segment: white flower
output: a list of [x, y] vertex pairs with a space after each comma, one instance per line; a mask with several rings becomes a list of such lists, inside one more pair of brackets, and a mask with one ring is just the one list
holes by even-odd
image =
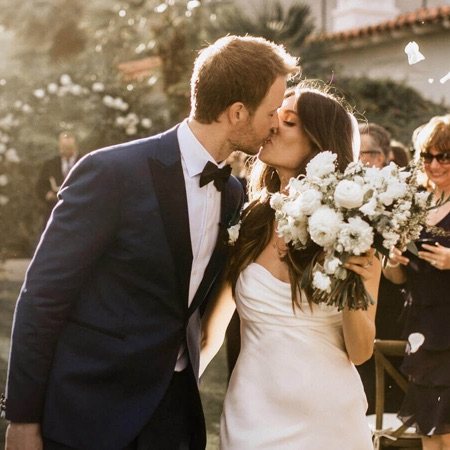
[[68, 86], [72, 84], [72, 80], [70, 76], [71, 75], [66, 74], [62, 74], [60, 78], [60, 84], [63, 86]]
[[105, 95], [103, 98], [103, 104], [108, 107], [113, 107], [114, 103], [114, 101], [113, 97], [109, 95]]
[[341, 222], [342, 224], [342, 215], [334, 210], [327, 206], [322, 206], [315, 212], [311, 216], [309, 220], [309, 230], [312, 240], [320, 246], [325, 248], [332, 247], [336, 240], [339, 233]]
[[312, 189], [307, 189], [299, 194], [300, 208], [304, 215], [310, 215], [320, 207], [322, 198], [322, 193], [316, 190]]
[[18, 155], [16, 150], [13, 148], [11, 148], [7, 150], [4, 155], [6, 161], [14, 163], [19, 163], [20, 161], [20, 159]]
[[372, 227], [366, 222], [359, 217], [348, 218], [348, 223], [343, 223], [340, 232], [338, 236], [338, 240], [346, 252], [357, 255], [363, 254], [372, 247], [374, 237]]
[[48, 83], [47, 89], [48, 93], [52, 94], [56, 94], [58, 90], [58, 85], [55, 83], [50, 83], [49, 85]]
[[403, 198], [407, 191], [407, 185], [403, 182], [394, 179], [389, 182], [386, 192], [380, 193], [379, 198], [382, 203], [387, 206], [391, 205], [395, 199]]
[[151, 128], [152, 124], [152, 120], [148, 118], [144, 118], [140, 120], [142, 121], [140, 122], [142, 127], [147, 129]]
[[418, 44], [416, 42], [412, 41], [407, 44], [404, 50], [408, 57], [408, 63], [411, 65], [415, 64], [425, 59], [425, 57], [420, 53]]
[[9, 180], [6, 174], [1, 174], [0, 177], [0, 186], [6, 186], [9, 182]]
[[33, 91], [33, 94], [36, 98], [41, 99], [45, 97], [45, 91], [42, 89], [37, 89]]
[[282, 220], [278, 222], [277, 232], [279, 237], [284, 237], [286, 243], [292, 242], [296, 244], [300, 243], [305, 246], [308, 240], [307, 221], [305, 217], [299, 220], [294, 220], [291, 216], [286, 219]]
[[335, 163], [337, 156], [336, 154], [328, 151], [323, 151], [325, 152], [321, 152], [310, 161], [307, 165], [306, 169], [306, 173], [307, 177], [312, 177], [321, 178], [325, 176], [335, 172]]
[[330, 277], [319, 270], [316, 270], [313, 275], [312, 283], [313, 287], [323, 291], [330, 292], [331, 290], [331, 281]]
[[301, 200], [299, 196], [297, 199], [292, 201], [288, 201], [283, 204], [281, 208], [281, 212], [293, 218], [294, 219], [300, 219], [302, 216], [301, 204]]
[[0, 206], [4, 206], [9, 202], [9, 198], [8, 197], [4, 195], [0, 195]]
[[338, 258], [337, 258], [333, 256], [329, 257], [326, 257], [323, 264], [324, 270], [327, 274], [335, 274], [340, 266], [342, 265], [342, 261]]
[[79, 96], [82, 94], [83, 90], [83, 88], [79, 85], [73, 85], [70, 87], [70, 91], [72, 95]]
[[370, 200], [359, 208], [359, 211], [370, 218], [376, 215], [377, 213], [376, 209], [377, 207], [377, 200], [375, 196], [374, 196], [370, 198]]
[[275, 193], [271, 196], [270, 201], [270, 205], [273, 209], [278, 210], [281, 208], [284, 202], [284, 200], [285, 196], [283, 194], [279, 193]]
[[99, 82], [96, 82], [92, 84], [92, 91], [95, 92], [103, 92], [105, 89], [105, 85], [103, 83]]
[[21, 107], [22, 111], [22, 112], [26, 113], [25, 114], [31, 113], [33, 110], [31, 106], [27, 104], [23, 104], [22, 109]]
[[230, 227], [227, 229], [229, 238], [228, 243], [230, 245], [234, 245], [237, 240], [239, 236], [240, 226], [241, 226], [241, 222], [239, 222], [239, 223], [235, 225]]
[[364, 193], [361, 187], [358, 183], [348, 180], [343, 180], [338, 183], [335, 189], [334, 195], [334, 199], [337, 205], [344, 208], [351, 209], [360, 207], [363, 203]]

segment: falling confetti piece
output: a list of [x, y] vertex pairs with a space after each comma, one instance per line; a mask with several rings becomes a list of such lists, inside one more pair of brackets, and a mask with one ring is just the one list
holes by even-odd
[[450, 80], [450, 71], [449, 73], [440, 79], [440, 83], [443, 84], [447, 81]]
[[410, 353], [415, 353], [425, 341], [425, 338], [423, 334], [419, 333], [413, 333], [408, 336], [408, 341], [410, 348]]
[[425, 57], [420, 53], [418, 44], [416, 42], [412, 41], [407, 44], [404, 50], [408, 57], [408, 63], [411, 65], [415, 64], [425, 59]]

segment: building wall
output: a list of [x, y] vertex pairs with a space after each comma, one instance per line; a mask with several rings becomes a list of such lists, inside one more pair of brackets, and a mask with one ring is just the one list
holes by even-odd
[[[314, 18], [318, 32], [322, 31], [333, 32], [332, 24], [333, 22], [332, 13], [337, 4], [337, 0], [279, 0], [281, 4], [288, 6], [294, 3], [300, 2], [308, 5]], [[401, 13], [412, 11], [422, 7], [423, 0], [396, 0], [396, 6]], [[245, 2], [241, 0], [234, 0], [238, 2], [249, 11], [253, 11], [261, 4], [261, 0], [246, 0]], [[450, 0], [426, 0], [427, 7], [433, 7], [450, 4]], [[374, 0], [366, 0], [367, 5], [370, 6], [374, 4]]]
[[[450, 80], [443, 84], [438, 81], [450, 71], [450, 29], [441, 29], [438, 33], [417, 35], [412, 34], [396, 39], [391, 37], [377, 44], [367, 43], [359, 48], [349, 46], [345, 49], [337, 50], [330, 54], [330, 58], [334, 63], [334, 70], [337, 80], [339, 75], [366, 76], [373, 79], [388, 78], [398, 81], [403, 81], [408, 85], [417, 90], [427, 99], [450, 106]], [[418, 43], [421, 52], [426, 59], [414, 65], [409, 65], [407, 56], [404, 52], [404, 48], [411, 40]]]

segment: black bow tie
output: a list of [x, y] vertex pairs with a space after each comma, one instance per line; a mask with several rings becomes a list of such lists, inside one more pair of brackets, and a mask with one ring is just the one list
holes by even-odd
[[222, 191], [231, 173], [231, 166], [226, 164], [223, 168], [219, 168], [214, 164], [208, 161], [201, 173], [200, 180], [200, 188], [214, 180], [214, 185], [219, 192]]

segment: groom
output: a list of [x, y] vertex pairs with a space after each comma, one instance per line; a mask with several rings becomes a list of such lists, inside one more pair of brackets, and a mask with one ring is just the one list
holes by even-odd
[[296, 72], [296, 60], [280, 47], [261, 38], [227, 36], [201, 51], [195, 63], [191, 84], [191, 112], [189, 118], [169, 131], [152, 137], [93, 152], [79, 161], [60, 190], [59, 199], [30, 266], [17, 304], [13, 328], [4, 413], [11, 422], [7, 432], [7, 450], [48, 449], [113, 450], [156, 449], [205, 449], [205, 426], [197, 384], [200, 331], [199, 308], [217, 280], [226, 258], [227, 227], [238, 217], [243, 195], [241, 185], [222, 164], [233, 150], [253, 155], [278, 124], [277, 109], [281, 104], [288, 76]]

